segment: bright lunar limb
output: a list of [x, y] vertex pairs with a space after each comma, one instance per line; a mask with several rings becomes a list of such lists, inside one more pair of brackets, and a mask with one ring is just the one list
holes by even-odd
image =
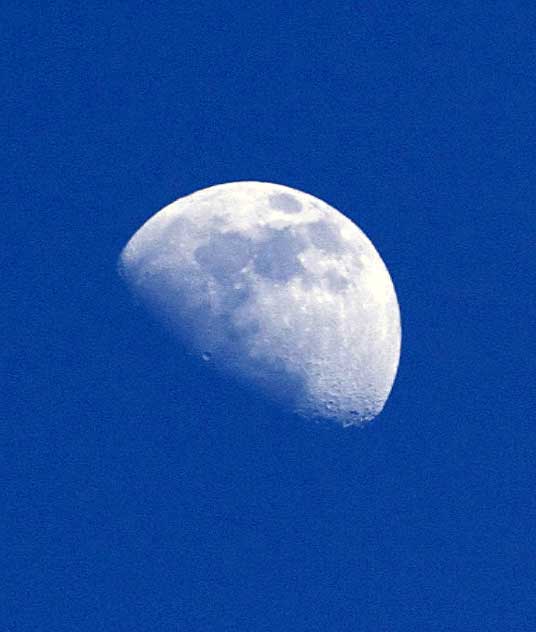
[[120, 271], [134, 292], [179, 335], [188, 348], [221, 371], [255, 387], [300, 415], [334, 420], [346, 425], [361, 424], [380, 413], [392, 388], [399, 361], [401, 338], [399, 307], [391, 278], [380, 256], [365, 234], [339, 211], [309, 194], [281, 185], [262, 182], [232, 182], [203, 189], [175, 201], [154, 215], [134, 234], [120, 255]]

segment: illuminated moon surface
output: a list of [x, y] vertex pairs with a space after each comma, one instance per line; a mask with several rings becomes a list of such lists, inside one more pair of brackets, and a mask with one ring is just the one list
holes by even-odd
[[304, 192], [276, 184], [260, 182], [233, 182], [210, 187], [179, 199], [155, 214], [134, 234], [120, 255], [120, 272], [136, 295], [177, 334], [187, 348], [220, 372], [246, 384], [299, 415], [317, 419], [331, 419], [344, 425], [361, 424], [380, 413], [391, 391], [399, 361], [401, 339], [400, 316], [396, 295], [388, 270], [370, 240], [353, 222], [328, 204]]

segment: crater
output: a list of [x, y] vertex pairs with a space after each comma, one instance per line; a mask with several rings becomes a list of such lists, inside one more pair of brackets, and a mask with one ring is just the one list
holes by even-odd
[[269, 196], [269, 202], [272, 208], [288, 213], [299, 213], [302, 209], [302, 204], [295, 197], [290, 194], [286, 193], [277, 193]]

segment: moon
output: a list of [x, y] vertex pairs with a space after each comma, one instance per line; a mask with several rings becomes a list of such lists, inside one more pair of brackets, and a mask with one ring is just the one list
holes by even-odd
[[333, 420], [345, 426], [365, 424], [381, 412], [392, 388], [399, 362], [401, 341], [400, 310], [391, 277], [378, 252], [360, 228], [329, 204], [307, 193], [283, 185], [263, 182], [246, 181], [226, 183], [203, 189], [179, 199], [157, 212], [135, 233], [120, 254], [119, 271], [134, 293], [179, 337], [191, 352], [227, 376], [254, 387], [257, 392], [305, 418]]

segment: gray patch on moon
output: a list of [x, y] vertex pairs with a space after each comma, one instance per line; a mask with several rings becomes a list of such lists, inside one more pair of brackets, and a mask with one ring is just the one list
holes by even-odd
[[348, 250], [340, 235], [336, 229], [326, 221], [321, 220], [316, 222], [311, 223], [306, 226], [308, 234], [312, 243], [319, 249], [329, 253], [338, 253], [340, 254]]
[[232, 312], [242, 305], [247, 302], [252, 294], [251, 285], [250, 283], [244, 283], [239, 285], [231, 285], [227, 286], [221, 300], [221, 308]]
[[219, 281], [226, 284], [230, 282], [248, 263], [252, 257], [252, 247], [251, 240], [235, 232], [230, 232], [226, 233], [220, 233], [212, 235], [207, 243], [200, 246], [194, 251], [194, 258], [201, 267]]
[[302, 204], [293, 196], [289, 194], [285, 193], [277, 193], [269, 196], [269, 202], [271, 207], [275, 209], [281, 210], [287, 213], [297, 213], [301, 212], [302, 208]]
[[[216, 283], [215, 301], [210, 308], [214, 316], [224, 321], [219, 322], [218, 327], [233, 332], [235, 328], [232, 320], [232, 316], [238, 308], [249, 300], [252, 294], [252, 287], [244, 271], [253, 258], [253, 244], [251, 240], [235, 232], [213, 234], [208, 241], [194, 250], [194, 257], [204, 273], [210, 275], [212, 281]], [[222, 314], [230, 314], [226, 319]]]
[[298, 259], [298, 255], [303, 251], [305, 245], [300, 238], [288, 229], [281, 230], [271, 229], [269, 233], [271, 237], [257, 245], [257, 253], [254, 260], [254, 267], [256, 272], [262, 276], [278, 282], [286, 281], [304, 272], [304, 268]]
[[348, 288], [350, 284], [349, 280], [338, 273], [334, 270], [328, 270], [325, 276], [328, 283], [329, 289], [335, 292], [341, 292]]

